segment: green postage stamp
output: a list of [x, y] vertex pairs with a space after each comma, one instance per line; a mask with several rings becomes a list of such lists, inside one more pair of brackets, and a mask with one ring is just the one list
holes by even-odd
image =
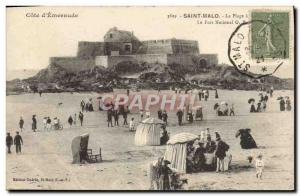
[[268, 12], [270, 11], [265, 12], [260, 11], [260, 12], [251, 12], [252, 21], [256, 21], [251, 24], [251, 57], [255, 59], [262, 58], [262, 59], [267, 58], [277, 58], [284, 59], [289, 58], [289, 35], [290, 31], [289, 26], [289, 12]]

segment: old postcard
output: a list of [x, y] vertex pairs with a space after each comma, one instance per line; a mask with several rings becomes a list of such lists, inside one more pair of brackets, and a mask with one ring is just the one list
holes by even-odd
[[11, 7], [6, 8], [7, 39], [6, 92], [6, 189], [11, 190], [116, 190], [179, 191], [275, 191], [295, 191], [295, 114], [294, 7], [288, 7], [129, 7]]

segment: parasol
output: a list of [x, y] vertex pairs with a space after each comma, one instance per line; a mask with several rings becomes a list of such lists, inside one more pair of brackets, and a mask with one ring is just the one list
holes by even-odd
[[248, 98], [248, 102], [249, 104], [256, 101], [255, 100], [254, 98], [250, 98], [249, 100]]
[[226, 105], [228, 103], [225, 101], [223, 101], [219, 104], [222, 105]]

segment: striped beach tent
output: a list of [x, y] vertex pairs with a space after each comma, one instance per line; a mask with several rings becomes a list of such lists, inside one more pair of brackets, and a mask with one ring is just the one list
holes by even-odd
[[184, 132], [175, 135], [168, 141], [166, 151], [164, 157], [164, 159], [170, 161], [170, 167], [176, 169], [176, 171], [182, 173], [186, 173], [186, 168], [187, 148], [187, 143], [199, 139], [199, 136], [191, 133]]
[[160, 145], [160, 138], [162, 127], [165, 123], [163, 121], [156, 118], [151, 118], [153, 117], [149, 118], [148, 118], [143, 121], [137, 126], [135, 136], [135, 145], [139, 146], [156, 145]]

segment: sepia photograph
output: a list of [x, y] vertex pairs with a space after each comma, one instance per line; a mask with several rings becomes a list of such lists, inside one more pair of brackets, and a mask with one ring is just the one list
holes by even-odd
[[6, 190], [34, 190], [137, 191], [161, 192], [167, 191], [296, 191], [296, 172], [295, 80], [295, 11], [293, 6], [139, 6], [26, 6], [6, 6], [6, 177]]

